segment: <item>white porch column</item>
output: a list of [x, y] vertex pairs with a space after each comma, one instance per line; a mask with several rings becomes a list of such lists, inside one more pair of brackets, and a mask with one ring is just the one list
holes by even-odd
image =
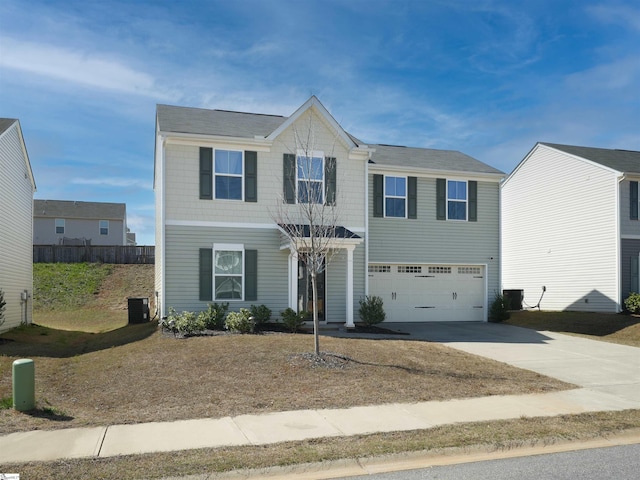
[[346, 322], [345, 326], [348, 328], [352, 328], [355, 327], [353, 315], [354, 304], [353, 293], [353, 252], [356, 246], [346, 246], [347, 254], [347, 282], [346, 303]]
[[298, 291], [297, 293], [298, 283], [298, 258], [297, 254], [294, 250], [290, 250], [289, 259], [289, 307], [297, 312], [297, 299]]

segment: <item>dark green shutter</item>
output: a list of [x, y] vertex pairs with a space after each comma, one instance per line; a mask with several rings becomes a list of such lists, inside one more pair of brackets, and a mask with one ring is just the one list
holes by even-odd
[[417, 177], [408, 177], [408, 219], [417, 219]]
[[446, 179], [436, 179], [436, 202], [437, 200], [436, 211], [437, 215], [436, 216], [437, 220], [446, 220]]
[[295, 161], [296, 157], [292, 154], [283, 154], [283, 194], [285, 203], [290, 204], [295, 204], [295, 186], [296, 174]]
[[336, 169], [337, 169], [335, 157], [325, 157], [325, 204], [332, 206], [336, 204], [336, 184], [337, 174]]
[[213, 197], [212, 193], [213, 171], [213, 148], [200, 147], [200, 199], [206, 199], [211, 200]]
[[245, 159], [244, 171], [245, 177], [245, 202], [257, 202], [257, 152], [253, 151], [244, 151]]
[[213, 250], [210, 248], [201, 248], [199, 255], [199, 301], [212, 301], [213, 279]]
[[468, 206], [469, 214], [469, 221], [473, 221], [473, 222], [477, 221], [477, 181], [469, 181], [468, 184], [469, 202]]
[[638, 220], [638, 181], [630, 181], [630, 220]]
[[256, 301], [257, 299], [257, 258], [257, 250], [245, 250], [245, 275], [244, 279], [245, 283], [245, 301]]
[[639, 275], [639, 260], [638, 255], [633, 255], [630, 259], [630, 263], [631, 281], [630, 288], [632, 293], [639, 293], [640, 288]]
[[374, 211], [373, 213], [374, 217], [383, 217], [384, 213], [384, 194], [383, 187], [384, 179], [383, 175], [375, 174], [373, 176], [373, 189]]

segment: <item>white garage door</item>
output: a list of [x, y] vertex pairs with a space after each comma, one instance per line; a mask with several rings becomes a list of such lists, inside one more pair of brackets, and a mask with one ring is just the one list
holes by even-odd
[[485, 321], [485, 277], [484, 266], [471, 265], [369, 264], [369, 294], [378, 296], [383, 299], [387, 322], [454, 321]]

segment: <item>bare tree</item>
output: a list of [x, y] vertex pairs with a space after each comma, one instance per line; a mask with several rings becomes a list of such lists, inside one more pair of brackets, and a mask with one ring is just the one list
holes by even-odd
[[340, 214], [336, 200], [336, 159], [332, 156], [336, 140], [335, 137], [329, 153], [323, 151], [318, 141], [313, 115], [309, 115], [306, 125], [301, 129], [293, 127], [295, 145], [290, 154], [285, 155], [283, 173], [285, 178], [282, 197], [271, 214], [272, 219], [278, 224], [283, 235], [289, 243], [291, 251], [305, 266], [307, 274], [311, 277], [314, 344], [314, 352], [317, 356], [320, 352], [319, 332], [318, 276], [325, 270], [333, 255], [337, 252], [335, 242], [341, 233], [338, 224]]

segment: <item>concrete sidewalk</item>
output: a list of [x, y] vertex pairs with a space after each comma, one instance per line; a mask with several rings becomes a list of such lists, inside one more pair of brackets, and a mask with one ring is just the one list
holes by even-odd
[[543, 394], [500, 396], [408, 404], [398, 404], [338, 409], [306, 410], [220, 418], [59, 430], [21, 432], [0, 436], [0, 464], [53, 460], [64, 458], [101, 457], [241, 445], [259, 445], [316, 438], [423, 429], [454, 423], [543, 416], [640, 408], [640, 349], [546, 332], [539, 332], [503, 325], [470, 323], [450, 325], [423, 324], [419, 325], [404, 324], [396, 327], [410, 333], [405, 339], [439, 341], [455, 348], [531, 370], [575, 384], [581, 387], [573, 390]]

